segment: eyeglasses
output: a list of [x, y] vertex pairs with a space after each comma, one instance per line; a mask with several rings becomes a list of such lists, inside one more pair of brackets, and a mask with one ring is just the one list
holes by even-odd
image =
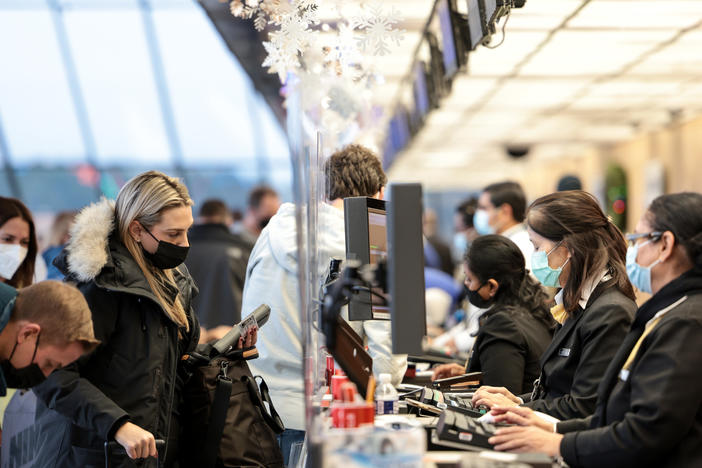
[[646, 233], [630, 233], [625, 236], [629, 246], [634, 246], [639, 239], [649, 239], [655, 242], [661, 239], [663, 232], [659, 231], [654, 231]]

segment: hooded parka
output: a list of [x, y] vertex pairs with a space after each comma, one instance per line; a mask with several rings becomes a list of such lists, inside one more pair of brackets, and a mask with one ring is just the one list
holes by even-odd
[[[53, 372], [44, 383], [34, 389], [38, 397], [50, 409], [41, 416], [44, 426], [52, 432], [41, 444], [37, 467], [76, 467], [105, 466], [103, 445], [106, 440], [112, 440], [116, 432], [127, 420], [166, 441], [165, 466], [171, 465], [176, 456], [178, 428], [177, 413], [181, 383], [181, 357], [195, 347], [199, 337], [199, 326], [190, 307], [192, 294], [196, 289], [184, 264], [172, 270], [178, 287], [169, 289], [172, 298], [179, 294], [187, 314], [190, 329], [181, 328], [170, 319], [152, 292], [144, 275], [126, 248], [119, 240], [114, 227], [114, 202], [103, 200], [84, 209], [76, 219], [70, 243], [55, 263], [69, 281], [74, 282], [84, 295], [91, 309], [96, 338], [102, 342], [96, 350], [73, 364]], [[124, 455], [114, 460], [112, 466], [137, 466]], [[152, 461], [139, 466], [151, 466]]]

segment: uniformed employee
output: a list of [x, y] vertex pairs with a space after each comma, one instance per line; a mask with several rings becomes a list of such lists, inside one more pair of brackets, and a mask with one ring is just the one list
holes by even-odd
[[473, 397], [473, 404], [512, 406], [521, 404], [561, 419], [585, 417], [594, 412], [597, 396], [597, 387], [607, 367], [626, 334], [636, 308], [634, 292], [626, 273], [626, 245], [624, 237], [617, 227], [610, 222], [593, 196], [583, 191], [556, 192], [538, 199], [530, 206], [527, 216], [527, 228], [535, 249], [532, 259], [532, 273], [546, 286], [561, 288], [555, 299], [557, 304], [551, 311], [559, 326], [552, 341], [541, 358], [541, 372], [532, 394], [517, 396], [502, 387], [481, 387]]
[[553, 434], [553, 428], [524, 408], [512, 408], [495, 419], [533, 427], [514, 427], [502, 429], [490, 440], [498, 449], [528, 452], [543, 452], [555, 456], [560, 454], [571, 467], [595, 467], [599, 468], [628, 466], [683, 467], [702, 466], [702, 379], [700, 372], [702, 360], [698, 345], [702, 342], [702, 195], [695, 193], [680, 193], [656, 198], [635, 228], [635, 233], [629, 236], [630, 245], [627, 257], [627, 268], [629, 276], [637, 289], [654, 294], [637, 312], [634, 322], [607, 370], [598, 391], [598, 402], [595, 414], [590, 418], [560, 422], [555, 429], [561, 434]]

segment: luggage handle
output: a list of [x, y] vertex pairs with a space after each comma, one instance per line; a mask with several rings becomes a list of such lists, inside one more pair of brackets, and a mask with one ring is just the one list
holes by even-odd
[[[106, 463], [106, 468], [111, 468], [111, 455], [121, 451], [124, 452], [125, 450], [120, 444], [115, 441], [106, 441], [104, 444], [105, 457]], [[165, 448], [165, 441], [162, 439], [156, 439], [155, 442], [157, 451], [159, 454], [156, 458], [157, 468], [161, 467], [160, 466], [160, 454]]]

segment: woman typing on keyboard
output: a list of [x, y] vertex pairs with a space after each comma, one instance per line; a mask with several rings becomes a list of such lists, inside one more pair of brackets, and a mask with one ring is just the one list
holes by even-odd
[[695, 193], [680, 193], [656, 198], [635, 228], [635, 233], [628, 236], [627, 272], [637, 289], [654, 295], [637, 310], [633, 324], [603, 376], [598, 391], [598, 402], [594, 415], [589, 418], [563, 421], [555, 425], [544, 424], [527, 408], [493, 408], [496, 420], [521, 425], [498, 430], [490, 440], [498, 449], [525, 452], [543, 452], [553, 456], [561, 456], [569, 466], [598, 468], [632, 466], [681, 467], [702, 466], [702, 355], [698, 349], [702, 339], [702, 195]]
[[505, 406], [522, 404], [560, 419], [585, 417], [593, 413], [597, 398], [597, 386], [626, 333], [636, 310], [634, 291], [627, 277], [625, 264], [626, 250], [625, 239], [617, 227], [610, 222], [593, 196], [583, 191], [554, 192], [533, 202], [528, 211], [526, 220], [528, 233], [535, 249], [532, 259], [532, 273], [546, 286], [561, 288], [555, 299], [557, 305], [550, 310], [559, 325], [550, 344], [540, 359], [541, 373], [533, 392], [518, 396], [504, 387], [486, 386], [480, 388], [473, 397], [473, 405]]
[[470, 302], [478, 308], [488, 309], [481, 317], [476, 340], [467, 368], [457, 364], [448, 364], [437, 367], [434, 373], [434, 379], [459, 375], [467, 372], [482, 372], [482, 382], [488, 385], [504, 387], [510, 391], [519, 394], [532, 391], [533, 382], [540, 373], [539, 359], [550, 342], [554, 323], [546, 305], [547, 296], [536, 280], [529, 276], [525, 266], [524, 257], [517, 245], [506, 237], [498, 235], [486, 235], [476, 239], [466, 254], [464, 264], [465, 284]]

